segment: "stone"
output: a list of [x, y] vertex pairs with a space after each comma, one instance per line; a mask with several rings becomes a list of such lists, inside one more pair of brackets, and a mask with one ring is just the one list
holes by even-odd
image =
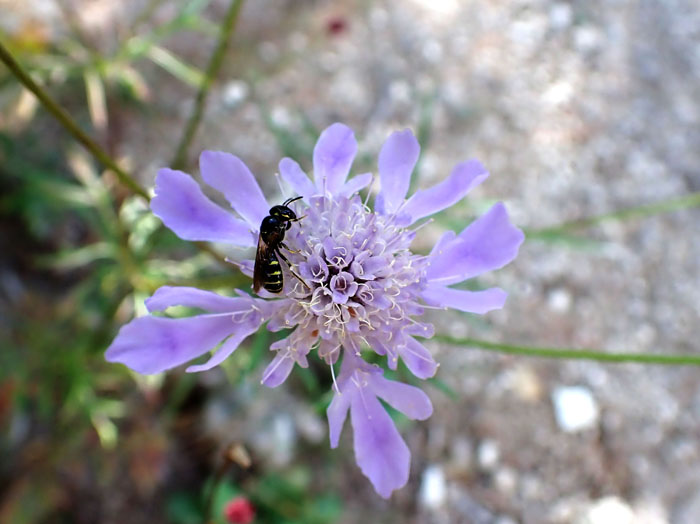
[[568, 433], [572, 433], [594, 428], [598, 422], [599, 418], [599, 408], [591, 392], [588, 388], [581, 386], [573, 386], [571, 387], [559, 387], [554, 390], [552, 394], [552, 399], [555, 417], [557, 424], [561, 430]]

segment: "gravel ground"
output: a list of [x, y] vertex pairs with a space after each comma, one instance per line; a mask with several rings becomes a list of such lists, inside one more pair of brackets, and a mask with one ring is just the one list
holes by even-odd
[[[291, 9], [282, 18], [269, 17], [269, 2], [248, 6], [244, 36], [251, 42], [262, 32], [267, 38], [256, 43], [259, 59], [270, 64], [268, 73], [255, 84], [232, 75], [228, 88], [246, 86], [271, 107], [273, 117], [282, 126], [299, 129], [303, 113], [320, 127], [338, 118], [353, 125], [372, 154], [392, 128], [417, 125], [427, 113], [431, 138], [422, 161], [421, 184], [443, 177], [455, 162], [475, 155], [489, 167], [493, 177], [474, 194], [474, 202], [452, 212], [449, 225], [457, 225], [491, 199], [505, 199], [517, 223], [532, 229], [683, 194], [700, 188], [700, 9], [691, 2], [413, 2], [311, 3]], [[700, 377], [695, 369], [531, 360], [432, 345], [443, 364], [439, 376], [459, 394], [452, 400], [434, 390], [435, 414], [428, 423], [411, 426], [409, 437], [414, 456], [411, 485], [385, 505], [365, 489], [350, 504], [344, 523], [374, 521], [381, 510], [387, 522], [559, 523], [570, 522], [697, 523], [700, 519], [700, 474], [698, 469], [700, 425]], [[642, 220], [609, 224], [587, 231], [592, 245], [570, 246], [530, 240], [515, 263], [483, 280], [511, 291], [506, 308], [481, 320], [450, 312], [433, 315], [442, 332], [528, 344], [603, 348], [617, 352], [698, 352], [700, 225], [698, 211], [685, 211]], [[199, 139], [203, 147], [242, 151], [261, 172], [273, 170], [276, 153], [258, 145], [272, 143], [252, 102], [242, 102], [225, 119], [211, 106], [209, 126]], [[596, 410], [570, 428], [556, 418], [553, 395], [568, 386], [581, 386]], [[338, 19], [347, 25], [337, 35], [328, 30]], [[564, 402], [560, 410], [581, 414], [578, 406]], [[437, 223], [425, 235], [433, 238], [445, 225]]]
[[[319, 128], [340, 119], [356, 129], [362, 150], [373, 157], [390, 130], [403, 127], [430, 130], [420, 170], [420, 185], [444, 177], [458, 160], [478, 156], [493, 176], [445, 220], [424, 230], [425, 246], [446, 227], [458, 227], [495, 199], [505, 200], [517, 225], [533, 229], [700, 190], [700, 5], [691, 1], [479, 1], [433, 0], [329, 2], [259, 0], [245, 4], [241, 25], [221, 81], [213, 91], [205, 120], [192, 151], [221, 148], [242, 156], [256, 173], [274, 173], [280, 152], [260, 109], [263, 104], [275, 125], [302, 134], [305, 117]], [[376, 497], [353, 464], [350, 434], [342, 439], [343, 476], [331, 480], [347, 498], [343, 523], [368, 522], [463, 523], [700, 523], [700, 376], [696, 369], [549, 361], [501, 356], [431, 344], [442, 364], [439, 377], [458, 393], [455, 399], [430, 389], [436, 412], [428, 422], [409, 425], [404, 432], [414, 455], [410, 484], [387, 503]], [[617, 352], [699, 352], [700, 274], [700, 213], [693, 209], [640, 220], [610, 223], [585, 231], [590, 242], [580, 245], [527, 240], [516, 262], [482, 280], [510, 291], [506, 309], [480, 318], [445, 312], [432, 315], [439, 332], [526, 344], [600, 348]], [[122, 149], [147, 184], [169, 157], [188, 107], [191, 93], [154, 68], [148, 75], [159, 88], [152, 101], [159, 119], [145, 127], [141, 115], [125, 116]], [[191, 35], [180, 35], [167, 46], [200, 64], [210, 49]], [[222, 430], [213, 406], [208, 419], [209, 432]], [[211, 6], [211, 15], [224, 12], [224, 1]], [[276, 190], [273, 176], [266, 189]]]

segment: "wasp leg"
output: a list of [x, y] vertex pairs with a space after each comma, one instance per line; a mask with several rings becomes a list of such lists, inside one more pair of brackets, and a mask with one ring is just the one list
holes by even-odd
[[[289, 252], [295, 254], [299, 253], [301, 251], [296, 251], [291, 249], [283, 242], [279, 242], [279, 246], [284, 248], [285, 249]], [[288, 264], [290, 263], [287, 260]]]
[[[296, 272], [293, 267], [293, 264], [283, 255], [277, 247], [274, 252], [287, 264], [288, 268], [294, 277], [295, 277], [309, 290], [311, 289], [302, 278]], [[281, 245], [286, 249], [291, 252], [293, 252], [281, 243]]]

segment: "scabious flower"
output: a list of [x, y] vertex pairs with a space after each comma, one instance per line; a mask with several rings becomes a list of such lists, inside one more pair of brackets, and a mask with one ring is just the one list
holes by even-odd
[[[524, 236], [510, 222], [504, 206], [499, 202], [459, 233], [445, 232], [427, 257], [411, 253], [410, 245], [415, 236], [413, 223], [453, 205], [489, 176], [484, 167], [474, 159], [457, 165], [445, 180], [406, 199], [410, 178], [421, 149], [410, 129], [393, 133], [384, 144], [378, 158], [379, 189], [372, 211], [357, 194], [373, 180], [371, 172], [347, 178], [358, 147], [352, 129], [336, 122], [322, 133], [313, 151], [313, 181], [288, 157], [279, 163], [279, 174], [303, 200], [296, 205], [296, 215], [305, 217], [286, 232], [285, 242], [292, 252], [284, 252], [296, 267], [306, 286], [285, 269], [284, 291], [276, 296], [261, 290], [259, 298], [239, 289], [235, 298], [188, 287], [161, 287], [145, 303], [151, 314], [178, 305], [201, 309], [207, 313], [184, 318], [149, 315], [135, 319], [123, 327], [105, 355], [109, 361], [122, 363], [143, 374], [159, 373], [216, 350], [207, 362], [188, 366], [187, 372], [209, 370], [231, 355], [244, 339], [265, 324], [270, 331], [291, 330], [288, 336], [270, 345], [275, 356], [262, 374], [262, 383], [273, 388], [283, 383], [295, 365], [306, 367], [312, 350], [332, 368], [341, 359], [340, 373], [334, 381], [334, 397], [327, 411], [331, 446], [336, 448], [348, 411], [352, 422], [356, 462], [381, 496], [386, 497], [409, 480], [410, 453], [379, 398], [412, 419], [427, 419], [432, 413], [431, 401], [420, 388], [386, 379], [380, 366], [367, 364], [362, 351], [385, 355], [388, 368], [396, 369], [399, 358], [417, 378], [426, 379], [436, 374], [437, 363], [419, 339], [433, 336], [433, 325], [419, 320], [426, 307], [450, 308], [481, 314], [502, 307], [507, 294], [499, 288], [473, 291], [449, 287], [513, 261]], [[187, 240], [224, 242], [240, 247], [255, 246], [261, 222], [271, 209], [249, 168], [237, 157], [226, 153], [206, 151], [199, 157], [203, 181], [223, 194], [236, 212], [236, 217], [209, 200], [189, 174], [162, 168], [156, 177], [156, 194], [151, 203], [152, 212], [180, 237]], [[252, 276], [253, 260], [237, 263], [244, 273]]]

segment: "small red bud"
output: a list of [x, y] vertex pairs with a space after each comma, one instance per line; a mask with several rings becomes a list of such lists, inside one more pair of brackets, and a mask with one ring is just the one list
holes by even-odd
[[340, 16], [334, 16], [327, 21], [326, 28], [328, 34], [333, 36], [338, 35], [344, 32], [347, 28], [347, 21], [344, 17]]
[[250, 524], [255, 519], [255, 509], [251, 502], [246, 498], [242, 496], [238, 496], [227, 503], [224, 509], [224, 514], [228, 522], [232, 524]]

